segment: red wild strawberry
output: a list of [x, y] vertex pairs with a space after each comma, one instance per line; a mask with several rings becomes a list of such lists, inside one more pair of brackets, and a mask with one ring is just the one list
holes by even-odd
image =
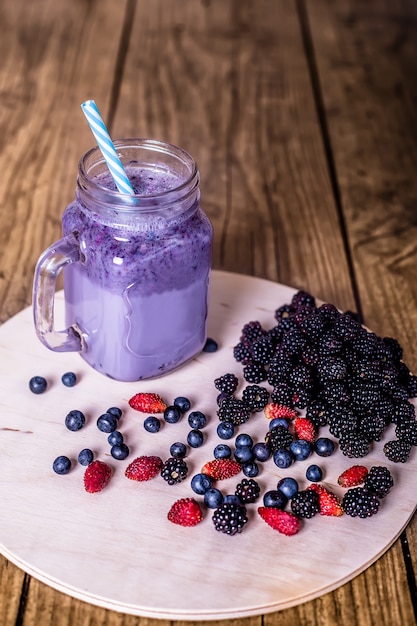
[[359, 465], [354, 465], [344, 471], [338, 478], [338, 484], [343, 487], [347, 488], [357, 486], [363, 483], [368, 474], [368, 470], [365, 466]]
[[141, 456], [133, 460], [128, 466], [125, 471], [125, 476], [131, 480], [140, 481], [146, 481], [158, 475], [163, 465], [163, 462], [161, 458], [157, 456]]
[[292, 513], [284, 511], [280, 509], [272, 507], [259, 507], [258, 512], [261, 518], [272, 528], [285, 535], [289, 536], [297, 534], [299, 532], [301, 525], [300, 519]]
[[313, 490], [317, 492], [319, 496], [319, 500], [320, 512], [321, 515], [338, 517], [343, 515], [343, 509], [341, 504], [337, 496], [332, 492], [324, 486], [313, 483], [307, 489]]
[[84, 482], [85, 490], [90, 493], [95, 493], [101, 491], [106, 486], [110, 479], [112, 474], [112, 470], [110, 466], [105, 463], [98, 460], [95, 460], [88, 465], [84, 474]]
[[167, 515], [168, 520], [176, 524], [187, 527], [194, 526], [201, 522], [203, 518], [203, 516], [199, 505], [194, 498], [187, 497], [177, 500], [172, 506]]
[[241, 470], [241, 465], [236, 461], [232, 459], [215, 459], [208, 462], [202, 467], [201, 472], [204, 474], [209, 476], [215, 480], [220, 480], [229, 478], [234, 476], [238, 474]]
[[155, 393], [151, 393], [139, 392], [129, 399], [129, 405], [134, 409], [143, 413], [151, 413], [149, 414], [163, 413], [167, 407], [166, 403], [160, 395]]
[[305, 440], [311, 443], [314, 443], [316, 436], [316, 430], [314, 425], [309, 419], [300, 417], [295, 419], [294, 424], [294, 430], [297, 437], [299, 439]]
[[268, 419], [282, 418], [291, 420], [296, 418], [298, 416], [298, 412], [296, 410], [280, 404], [271, 402], [266, 405], [264, 409], [264, 413]]

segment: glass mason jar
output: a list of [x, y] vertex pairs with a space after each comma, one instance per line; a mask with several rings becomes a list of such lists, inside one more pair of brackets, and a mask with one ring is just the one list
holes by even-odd
[[[48, 248], [39, 259], [35, 270], [33, 304], [35, 326], [39, 339], [50, 349], [56, 351], [77, 351], [96, 370], [116, 380], [133, 381], [159, 376], [176, 368], [200, 352], [206, 339], [208, 291], [213, 230], [210, 221], [200, 208], [199, 173], [194, 159], [181, 148], [162, 142], [146, 139], [126, 139], [113, 142], [135, 191], [133, 196], [118, 192], [99, 149], [95, 147], [82, 157], [79, 163], [75, 200], [65, 209], [62, 219], [63, 238]], [[57, 276], [62, 269], [64, 274], [64, 285], [66, 330], [57, 331], [54, 327], [54, 299]]]

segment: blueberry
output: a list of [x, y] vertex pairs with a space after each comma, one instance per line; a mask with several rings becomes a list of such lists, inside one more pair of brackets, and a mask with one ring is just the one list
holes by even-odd
[[294, 456], [289, 450], [285, 449], [279, 449], [273, 452], [273, 459], [276, 466], [282, 469], [285, 469], [291, 466], [294, 460]]
[[235, 445], [237, 448], [244, 447], [252, 447], [253, 445], [253, 440], [251, 436], [245, 433], [242, 433], [237, 436], [235, 441]]
[[71, 372], [67, 372], [62, 375], [61, 380], [64, 385], [68, 387], [72, 387], [76, 384], [77, 380], [75, 373]]
[[187, 452], [187, 448], [185, 444], [181, 442], [174, 442], [170, 447], [170, 455], [175, 458], [183, 458], [186, 456]]
[[201, 446], [204, 442], [204, 436], [202, 432], [197, 429], [193, 429], [188, 433], [187, 438], [187, 443], [193, 448], [197, 448]]
[[116, 430], [109, 434], [108, 439], [107, 437], [108, 442], [111, 446], [116, 445], [123, 443], [124, 439], [122, 434], [121, 432]]
[[222, 504], [223, 500], [223, 496], [220, 490], [215, 488], [211, 487], [204, 493], [204, 501], [205, 505], [209, 508], [216, 508]]
[[270, 430], [276, 426], [282, 426], [288, 430], [289, 430], [289, 422], [287, 419], [281, 418], [275, 418], [271, 420], [269, 424], [269, 428]]
[[214, 458], [219, 459], [223, 459], [230, 458], [232, 454], [232, 451], [230, 447], [226, 444], [219, 444], [214, 448], [213, 455], [214, 453]]
[[29, 383], [29, 387], [31, 391], [35, 394], [39, 394], [44, 393], [47, 388], [47, 382], [45, 378], [41, 376], [35, 376], [30, 379]]
[[191, 407], [191, 403], [189, 399], [185, 397], [180, 396], [174, 399], [174, 406], [178, 407], [180, 409], [181, 413], [184, 413], [188, 411]]
[[108, 413], [112, 415], [118, 419], [120, 419], [122, 415], [122, 410], [118, 407], [111, 407], [107, 409], [106, 413]]
[[278, 481], [277, 488], [280, 491], [290, 500], [294, 494], [298, 492], [298, 483], [294, 478], [290, 477], [286, 477]]
[[249, 462], [243, 463], [242, 466], [242, 470], [245, 476], [247, 477], [252, 478], [256, 477], [259, 473], [259, 467], [256, 462], [250, 461]]
[[314, 445], [314, 449], [317, 454], [322, 457], [327, 457], [332, 455], [335, 449], [335, 443], [330, 438], [322, 437], [317, 439]]
[[229, 495], [225, 495], [223, 499], [223, 503], [235, 504], [241, 506], [242, 504], [241, 500], [240, 499], [237, 495], [233, 494], [227, 494]]
[[56, 458], [53, 463], [53, 469], [55, 473], [62, 475], [66, 474], [70, 471], [71, 467], [71, 463], [70, 459], [66, 456], [61, 455]]
[[314, 464], [312, 464], [307, 468], [306, 473], [306, 479], [312, 482], [318, 482], [322, 480], [323, 474], [322, 470], [318, 465]]
[[212, 481], [211, 477], [201, 473], [197, 473], [199, 474], [194, 475], [191, 481], [191, 487], [193, 491], [199, 495], [205, 495], [206, 491], [210, 489], [212, 485]]
[[263, 502], [264, 506], [268, 507], [272, 507], [282, 509], [286, 504], [288, 500], [287, 496], [280, 490], [270, 490], [265, 493], [263, 497]]
[[234, 425], [230, 422], [220, 422], [218, 426], [217, 427], [217, 435], [218, 435], [220, 439], [231, 439], [234, 435], [235, 429]]
[[111, 433], [117, 429], [118, 421], [116, 417], [110, 413], [104, 413], [98, 418], [97, 423], [97, 428], [101, 431], [105, 433]]
[[85, 424], [85, 416], [81, 411], [77, 410], [71, 410], [66, 416], [65, 420], [65, 424], [68, 430], [75, 432], [81, 429]]
[[242, 464], [244, 464], [253, 461], [254, 456], [253, 453], [252, 448], [249, 446], [243, 446], [236, 448], [234, 452], [234, 456], [235, 460]]
[[117, 444], [113, 445], [110, 451], [113, 458], [117, 460], [124, 460], [128, 456], [130, 452], [128, 446], [124, 443], [120, 443], [122, 444]]
[[311, 443], [305, 440], [299, 439], [291, 442], [290, 446], [290, 450], [297, 461], [305, 460], [311, 455], [313, 448]]
[[269, 459], [271, 455], [271, 451], [268, 445], [264, 442], [258, 442], [260, 443], [256, 443], [253, 447], [252, 450], [254, 457], [257, 461], [263, 462], [268, 460]]
[[166, 422], [172, 424], [177, 423], [181, 418], [182, 413], [178, 406], [171, 405], [166, 408], [163, 415]]
[[82, 450], [81, 450], [79, 454], [78, 455], [78, 463], [84, 466], [87, 466], [93, 461], [94, 457], [94, 455], [91, 449], [86, 448]]
[[194, 411], [189, 414], [188, 418], [188, 422], [189, 426], [193, 429], [201, 429], [205, 427], [207, 423], [207, 419], [206, 417], [202, 412], [198, 411]]
[[217, 342], [213, 339], [208, 337], [203, 348], [203, 352], [212, 353], [217, 351], [218, 350], [218, 346]]
[[150, 416], [145, 419], [143, 424], [146, 431], [152, 433], [156, 433], [160, 430], [161, 424], [160, 420], [155, 416]]

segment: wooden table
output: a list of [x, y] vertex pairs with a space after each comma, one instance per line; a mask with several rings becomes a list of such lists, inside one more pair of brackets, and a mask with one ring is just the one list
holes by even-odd
[[[416, 103], [417, 5], [409, 1], [360, 0], [80, 0], [59, 3], [54, 0], [0, 0], [0, 22], [0, 212], [0, 319], [2, 323], [30, 304], [33, 272], [39, 253], [60, 236], [61, 211], [73, 197], [78, 158], [94, 143], [78, 105], [87, 98], [95, 98], [114, 137], [148, 136], [181, 145], [196, 157], [200, 168], [203, 205], [215, 228], [213, 268], [262, 277], [303, 289], [344, 309], [356, 310], [377, 334], [397, 337], [404, 349], [404, 361], [417, 371], [415, 332], [417, 325], [417, 108]], [[417, 525], [415, 517], [390, 550], [366, 571], [333, 592], [299, 606], [263, 616], [234, 620], [237, 626], [306, 624], [404, 626], [414, 624], [417, 607]], [[81, 602], [49, 588], [0, 557], [0, 624], [145, 626], [159, 621], [116, 613]]]

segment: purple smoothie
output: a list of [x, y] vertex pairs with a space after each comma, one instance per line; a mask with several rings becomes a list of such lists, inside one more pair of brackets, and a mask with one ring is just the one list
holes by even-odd
[[[198, 191], [185, 197], [182, 187], [186, 181], [184, 171], [171, 171], [166, 165], [153, 162], [150, 167], [133, 163], [125, 167], [136, 194], [127, 210], [100, 200], [100, 188], [92, 193], [78, 184], [77, 199], [66, 208], [63, 217], [63, 234], [76, 233], [80, 248], [80, 261], [66, 266], [64, 270], [64, 284], [66, 307], [66, 319], [68, 326], [76, 324], [85, 340], [85, 349], [81, 353], [84, 359], [97, 370], [117, 380], [134, 381], [164, 374], [193, 357], [201, 350], [206, 339], [207, 296], [211, 256], [212, 226], [200, 208]], [[94, 178], [95, 187], [115, 190], [114, 182], [105, 170]]]

